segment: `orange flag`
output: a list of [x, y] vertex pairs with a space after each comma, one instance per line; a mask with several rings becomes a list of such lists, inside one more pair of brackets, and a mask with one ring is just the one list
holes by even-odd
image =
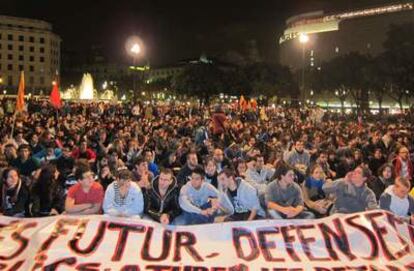
[[255, 110], [257, 109], [257, 101], [255, 99], [251, 99], [250, 103], [251, 107]]
[[242, 111], [246, 111], [246, 110], [248, 103], [245, 99], [243, 95], [240, 97], [240, 101], [239, 103]]
[[20, 79], [19, 84], [17, 96], [16, 107], [16, 112], [20, 112], [24, 111], [24, 92], [25, 86], [24, 75], [24, 71], [21, 71]]

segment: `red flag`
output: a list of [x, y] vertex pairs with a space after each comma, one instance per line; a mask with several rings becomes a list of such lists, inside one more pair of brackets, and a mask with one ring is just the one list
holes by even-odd
[[255, 99], [251, 99], [250, 103], [251, 107], [255, 110], [257, 109], [257, 101]]
[[24, 111], [24, 94], [25, 84], [24, 77], [24, 73], [25, 72], [21, 71], [20, 79], [19, 83], [17, 96], [15, 112], [20, 112]]
[[62, 103], [59, 90], [57, 81], [55, 82], [54, 82], [52, 90], [50, 96], [50, 102], [53, 107], [57, 109], [61, 108], [62, 107]]

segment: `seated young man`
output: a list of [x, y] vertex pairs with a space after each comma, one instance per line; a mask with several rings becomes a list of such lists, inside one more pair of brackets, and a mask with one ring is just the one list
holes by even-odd
[[397, 177], [394, 184], [388, 187], [381, 196], [379, 203], [381, 209], [389, 211], [402, 218], [408, 222], [414, 223], [414, 199], [409, 193], [411, 185], [407, 178], [401, 177]]
[[256, 189], [248, 183], [240, 178], [236, 178], [233, 170], [227, 168], [219, 173], [218, 177], [218, 181], [223, 191], [229, 199], [232, 205], [232, 214], [224, 219], [227, 221], [239, 221], [259, 219], [265, 217], [265, 212], [261, 207]]
[[142, 215], [144, 207], [144, 201], [142, 192], [140, 188], [136, 183], [132, 182], [133, 175], [129, 170], [125, 168], [118, 171], [116, 175], [116, 180], [109, 185], [106, 190], [103, 205], [103, 209], [104, 213], [112, 216], [127, 217], [134, 217], [138, 218]]
[[179, 195], [180, 191], [176, 180], [171, 169], [161, 169], [159, 176], [153, 179], [151, 185], [150, 189], [147, 189], [145, 193], [145, 214], [154, 220], [161, 223], [165, 225], [171, 224], [176, 217], [181, 214], [181, 209], [179, 205]]
[[78, 182], [69, 189], [65, 203], [65, 213], [72, 215], [81, 215], [98, 214], [101, 212], [101, 208], [104, 196], [104, 191], [102, 186], [97, 182], [95, 182], [93, 173], [88, 166], [84, 165], [80, 165], [75, 172], [75, 176]]
[[375, 194], [366, 184], [366, 183], [370, 176], [370, 171], [368, 168], [358, 167], [356, 169], [350, 172], [342, 179], [337, 180], [333, 182], [328, 182], [323, 185], [323, 191], [327, 194], [332, 193], [335, 197], [334, 205], [332, 209], [332, 213], [354, 213], [368, 210], [377, 209], [378, 205], [376, 199]]
[[211, 223], [214, 222], [215, 217], [221, 213], [221, 212], [230, 213], [231, 208], [229, 200], [212, 185], [204, 181], [205, 173], [201, 167], [197, 166], [192, 172], [190, 176], [190, 180], [181, 189], [179, 199], [180, 206], [183, 211], [181, 215], [176, 220], [174, 224], [179, 225], [187, 225]]
[[283, 163], [276, 170], [274, 175], [275, 179], [267, 186], [265, 197], [266, 203], [270, 217], [276, 219], [307, 219], [314, 218], [314, 216], [311, 212], [305, 211], [303, 196], [300, 186], [296, 183], [294, 181], [295, 174], [293, 170]]

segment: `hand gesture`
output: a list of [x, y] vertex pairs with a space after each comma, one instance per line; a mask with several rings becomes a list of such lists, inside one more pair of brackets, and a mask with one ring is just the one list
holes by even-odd
[[168, 225], [170, 223], [169, 219], [169, 215], [164, 213], [164, 215], [163, 213], [160, 217], [160, 220], [161, 224], [166, 225]]

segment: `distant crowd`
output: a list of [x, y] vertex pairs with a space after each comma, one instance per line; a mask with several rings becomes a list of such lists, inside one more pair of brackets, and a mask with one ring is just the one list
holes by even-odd
[[414, 148], [414, 120], [411, 113], [364, 118], [360, 116], [328, 113], [319, 108], [254, 107], [247, 110], [228, 104], [207, 106], [85, 103], [66, 103], [58, 112], [46, 102], [28, 101], [26, 112], [14, 115], [13, 101], [0, 100], [0, 215], [19, 217], [42, 217], [62, 214], [71, 215], [103, 214], [111, 216], [132, 217], [153, 220], [163, 224], [188, 225], [229, 221], [242, 221], [264, 219], [308, 219], [325, 217], [335, 213], [352, 213], [380, 208], [394, 213], [408, 222], [414, 222], [413, 156]]

